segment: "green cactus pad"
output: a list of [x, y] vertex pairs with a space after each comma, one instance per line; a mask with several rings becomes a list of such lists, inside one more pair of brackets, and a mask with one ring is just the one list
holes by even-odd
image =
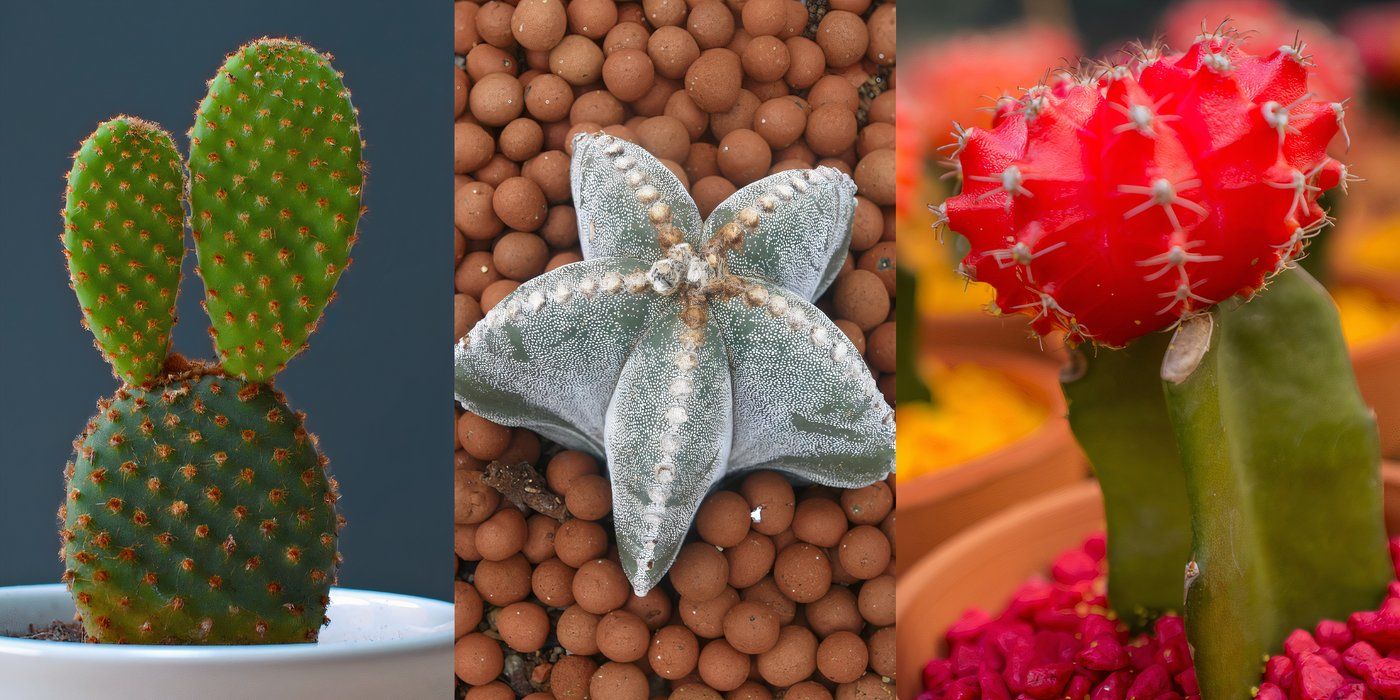
[[65, 574], [89, 638], [99, 642], [232, 644], [315, 642], [338, 566], [336, 492], [314, 438], [280, 395], [268, 385], [248, 383], [199, 366], [159, 378], [149, 388], [125, 388], [98, 404], [98, 412], [75, 442], [75, 460], [69, 465], [62, 534]]
[[1194, 529], [1193, 559], [1186, 578], [1186, 619], [1202, 698], [1247, 698], [1258, 683], [1266, 655], [1280, 653], [1285, 637], [1296, 628], [1311, 628], [1322, 619], [1345, 620], [1351, 612], [1377, 608], [1393, 576], [1384, 529], [1378, 439], [1374, 417], [1359, 395], [1334, 307], [1325, 290], [1299, 268], [1280, 273], [1253, 301], [1228, 300], [1209, 316], [1181, 327], [1163, 365], [1165, 396], [1185, 468]]
[[304, 348], [349, 261], [360, 213], [364, 178], [358, 118], [348, 92], [326, 56], [292, 39], [261, 39], [233, 52], [210, 83], [190, 134], [191, 218], [213, 339], [225, 370], [252, 381], [266, 381]]
[[1068, 418], [1076, 439], [1092, 464], [1103, 493], [1108, 539], [1109, 602], [1122, 620], [1135, 629], [1141, 629], [1163, 612], [1180, 612], [1184, 606], [1183, 573], [1191, 555], [1191, 522], [1185, 475], [1159, 379], [1161, 363], [1171, 336], [1159, 332], [1136, 340], [1121, 350], [1076, 350], [1061, 380], [1068, 407]]
[[62, 240], [69, 266], [72, 286], [80, 302], [85, 325], [94, 333], [96, 344], [120, 380], [132, 386], [144, 384], [158, 374], [169, 350], [184, 251], [184, 169], [171, 137], [156, 124], [123, 115], [103, 123], [81, 144], [68, 179]]

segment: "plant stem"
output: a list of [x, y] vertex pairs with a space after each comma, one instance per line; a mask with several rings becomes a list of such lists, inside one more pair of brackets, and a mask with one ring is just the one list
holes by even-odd
[[1383, 521], [1378, 441], [1373, 415], [1358, 393], [1333, 304], [1320, 285], [1299, 268], [1280, 275], [1249, 303], [1237, 298], [1221, 303], [1213, 313], [1182, 325], [1162, 367], [1167, 405], [1180, 447], [1193, 517], [1194, 557], [1187, 581], [1186, 620], [1203, 699], [1247, 698], [1259, 680], [1264, 656], [1279, 652], [1286, 636], [1295, 628], [1309, 628], [1322, 619], [1345, 619], [1350, 612], [1377, 607], [1392, 576]]
[[1108, 526], [1109, 600], [1122, 620], [1139, 630], [1161, 613], [1181, 611], [1183, 603], [1182, 575], [1190, 558], [1190, 513], [1184, 474], [1158, 376], [1169, 336], [1158, 333], [1141, 338], [1122, 350], [1104, 350], [1092, 355], [1078, 348], [1062, 377], [1062, 387], [1068, 403], [1068, 417], [1075, 437], [1091, 461], [1102, 489]]

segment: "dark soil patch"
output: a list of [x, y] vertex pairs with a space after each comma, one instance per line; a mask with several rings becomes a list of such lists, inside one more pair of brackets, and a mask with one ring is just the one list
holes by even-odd
[[30, 625], [28, 631], [24, 632], [2, 631], [0, 636], [45, 641], [68, 642], [82, 643], [86, 641], [86, 635], [81, 624], [74, 622], [67, 622], [53, 621], [47, 625], [41, 626]]

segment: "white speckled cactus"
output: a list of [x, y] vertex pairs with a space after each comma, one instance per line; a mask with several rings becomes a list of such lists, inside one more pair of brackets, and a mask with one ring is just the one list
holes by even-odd
[[886, 476], [894, 466], [894, 418], [857, 351], [843, 333], [811, 303], [834, 279], [844, 260], [850, 236], [855, 186], [847, 176], [830, 168], [779, 173], [746, 186], [723, 203], [704, 222], [684, 187], [664, 165], [637, 146], [605, 135], [580, 135], [574, 142], [572, 186], [584, 259], [528, 281], [494, 307], [456, 347], [456, 395], [465, 408], [501, 424], [530, 428], [566, 446], [605, 457], [611, 475], [616, 535], [624, 569], [638, 595], [653, 588], [673, 562], [705, 493], [725, 476], [752, 469], [777, 469], [819, 484], [859, 488]]

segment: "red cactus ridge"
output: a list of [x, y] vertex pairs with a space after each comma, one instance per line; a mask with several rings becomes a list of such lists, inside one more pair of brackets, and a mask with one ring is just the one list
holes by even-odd
[[951, 229], [967, 237], [971, 247], [960, 268], [964, 274], [994, 286], [999, 311], [1029, 315], [1037, 332], [1065, 331], [1073, 342], [1087, 340], [1113, 347], [1169, 326], [1235, 294], [1251, 294], [1302, 254], [1308, 240], [1330, 222], [1316, 200], [1322, 191], [1347, 182], [1346, 168], [1325, 153], [1330, 142], [1343, 129], [1344, 105], [1316, 100], [1306, 87], [1313, 62], [1298, 45], [1281, 47], [1268, 56], [1253, 56], [1238, 48], [1234, 35], [1220, 31], [1202, 38], [1183, 53], [1169, 55], [1155, 49], [1142, 50], [1131, 61], [1028, 89], [1022, 99], [999, 103], [993, 129], [958, 130], [955, 159], [963, 179], [963, 191], [935, 209]]

